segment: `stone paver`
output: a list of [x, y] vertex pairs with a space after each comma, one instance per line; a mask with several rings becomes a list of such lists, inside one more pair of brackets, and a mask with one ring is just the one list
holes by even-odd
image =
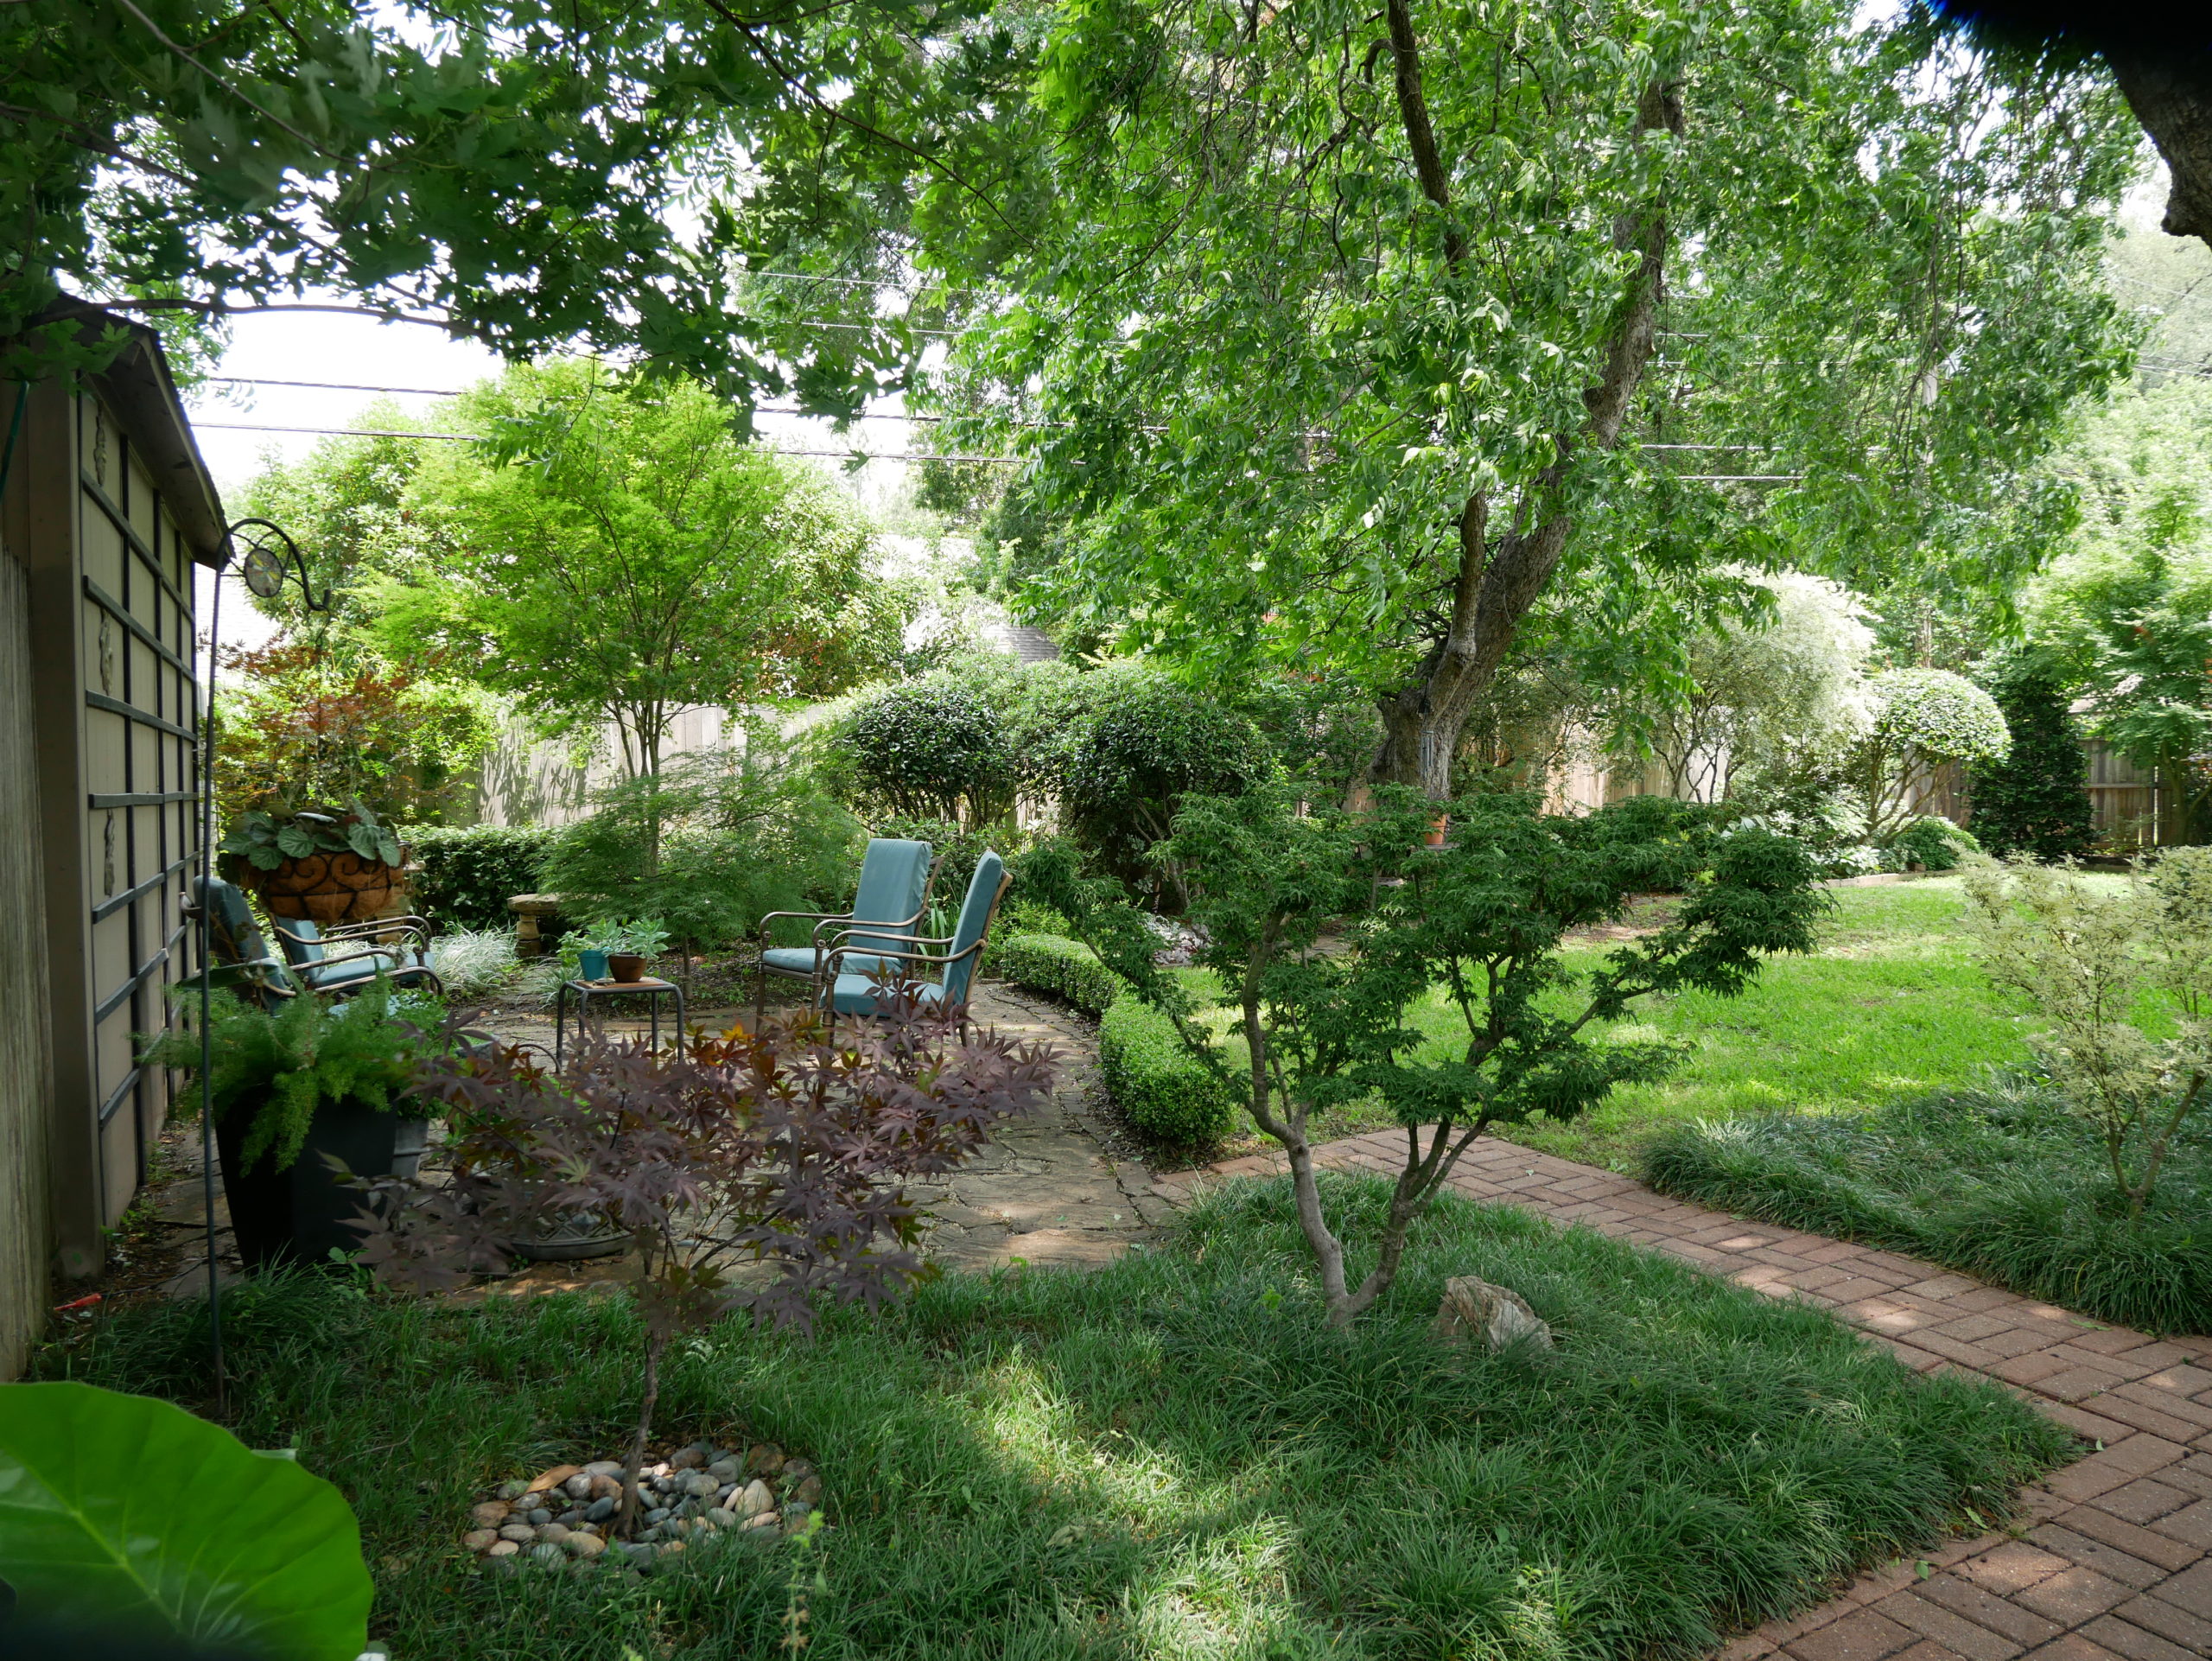
[[[1675, 1256], [1772, 1296], [1799, 1298], [1857, 1326], [1917, 1370], [1975, 1372], [2001, 1381], [2092, 1443], [2092, 1452], [2024, 1493], [2017, 1531], [1949, 1543], [1923, 1561], [1871, 1571], [1818, 1608], [1739, 1638], [1722, 1651], [1726, 1661], [2171, 1661], [2212, 1657], [2212, 1339], [2154, 1340], [1893, 1253], [1729, 1215], [1655, 1193], [1629, 1178], [1486, 1137], [1471, 1147], [1448, 1186], [1472, 1200], [1514, 1204], [1563, 1224], [1580, 1224]], [[1381, 1132], [1328, 1144], [1316, 1156], [1329, 1169], [1396, 1170], [1403, 1133]], [[1156, 1180], [1156, 1193], [1179, 1200], [1216, 1177], [1280, 1173], [1280, 1156], [1257, 1155]]]

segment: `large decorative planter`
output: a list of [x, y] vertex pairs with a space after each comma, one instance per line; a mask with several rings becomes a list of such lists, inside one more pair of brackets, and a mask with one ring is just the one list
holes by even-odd
[[251, 883], [272, 916], [327, 924], [372, 920], [387, 908], [404, 883], [404, 852], [399, 866], [363, 858], [348, 850], [285, 859], [276, 868], [264, 871], [248, 867], [241, 875]]
[[217, 1122], [216, 1136], [237, 1250], [245, 1268], [256, 1270], [285, 1260], [308, 1263], [328, 1262], [333, 1247], [347, 1253], [360, 1248], [362, 1235], [348, 1224], [365, 1211], [365, 1197], [345, 1184], [322, 1156], [335, 1155], [354, 1175], [415, 1175], [427, 1144], [428, 1121], [382, 1111], [351, 1100], [319, 1105], [298, 1158], [288, 1170], [276, 1171], [267, 1154], [251, 1171], [243, 1166], [243, 1145], [254, 1106], [243, 1101]]

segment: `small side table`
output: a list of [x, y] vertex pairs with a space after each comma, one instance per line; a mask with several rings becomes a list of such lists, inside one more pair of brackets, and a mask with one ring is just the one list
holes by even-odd
[[569, 996], [575, 996], [580, 1034], [585, 1031], [590, 1000], [620, 995], [645, 994], [650, 1000], [652, 1043], [658, 1043], [660, 997], [665, 994], [674, 1002], [676, 1053], [683, 1054], [685, 1027], [685, 1006], [683, 990], [676, 983], [650, 977], [630, 982], [563, 979], [556, 991], [555, 1061], [557, 1066], [564, 1048], [566, 1013]]

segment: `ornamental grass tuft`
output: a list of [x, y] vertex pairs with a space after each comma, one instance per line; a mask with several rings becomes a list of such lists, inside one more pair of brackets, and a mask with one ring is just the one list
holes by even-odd
[[[543, 1655], [549, 1632], [573, 1661], [770, 1655], [801, 1603], [813, 1661], [1238, 1658], [1618, 1658], [1695, 1655], [1737, 1628], [1819, 1601], [1854, 1570], [2004, 1516], [2017, 1486], [2070, 1455], [2067, 1433], [1993, 1385], [1918, 1376], [1821, 1314], [1769, 1300], [1625, 1244], [1447, 1197], [1419, 1223], [1394, 1292], [1352, 1330], [1328, 1328], [1285, 1182], [1230, 1184], [1198, 1204], [1176, 1238], [1100, 1270], [947, 1274], [879, 1317], [826, 1308], [810, 1341], [727, 1321], [671, 1350], [661, 1413], [671, 1432], [774, 1440], [823, 1471], [833, 1525], [808, 1547], [725, 1545], [638, 1580], [621, 1569], [502, 1575], [474, 1570], [456, 1543], [472, 1497], [486, 1484], [609, 1445], [626, 1424], [640, 1327], [625, 1302], [566, 1295], [447, 1308], [303, 1276], [253, 1284], [232, 1295], [232, 1403], [251, 1446], [290, 1446], [356, 1503], [379, 1587], [372, 1631], [397, 1653], [430, 1661], [518, 1661]], [[117, 1386], [190, 1393], [202, 1333], [192, 1306], [163, 1305], [120, 1319], [46, 1368]], [[1428, 1329], [1445, 1279], [1470, 1272], [1518, 1289], [1557, 1334], [1551, 1353], [1446, 1347]], [[1330, 1177], [1325, 1201], [1367, 1236], [1388, 1198], [1382, 1183]]]

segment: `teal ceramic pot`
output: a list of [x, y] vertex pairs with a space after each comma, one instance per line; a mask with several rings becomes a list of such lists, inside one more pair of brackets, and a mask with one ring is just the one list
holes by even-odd
[[603, 951], [594, 949], [583, 949], [581, 953], [580, 977], [587, 981], [596, 982], [607, 980], [609, 971], [608, 954]]

